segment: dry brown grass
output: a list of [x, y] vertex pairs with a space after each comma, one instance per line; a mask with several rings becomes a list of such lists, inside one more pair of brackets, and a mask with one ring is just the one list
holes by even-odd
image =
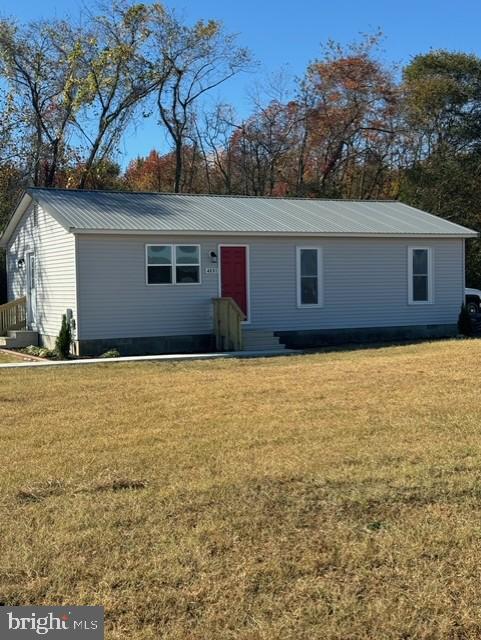
[[21, 358], [17, 357], [14, 355], [10, 353], [5, 352], [0, 349], [0, 364], [2, 364], [14, 362], [20, 362]]
[[109, 639], [227, 640], [476, 639], [481, 638], [481, 411], [476, 365], [481, 355], [481, 342], [472, 340], [285, 358], [174, 364], [110, 364], [60, 369], [0, 371], [1, 440], [0, 457], [0, 601], [10, 604], [104, 604]]

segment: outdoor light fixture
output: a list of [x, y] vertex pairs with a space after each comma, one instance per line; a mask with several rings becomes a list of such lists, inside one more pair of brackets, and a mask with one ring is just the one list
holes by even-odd
[[25, 266], [25, 260], [22, 258], [21, 257], [18, 261], [17, 266], [18, 266], [18, 270], [23, 271], [23, 270]]
[[216, 255], [215, 251], [211, 251], [209, 255], [210, 255], [211, 262], [212, 264], [216, 264], [217, 262], [217, 253]]

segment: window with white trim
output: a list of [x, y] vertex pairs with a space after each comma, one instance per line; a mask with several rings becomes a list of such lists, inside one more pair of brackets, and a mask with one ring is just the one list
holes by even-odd
[[297, 304], [302, 307], [319, 306], [322, 304], [321, 279], [321, 249], [318, 247], [297, 247]]
[[147, 284], [152, 285], [181, 284], [200, 284], [200, 245], [146, 245], [146, 274]]
[[431, 248], [421, 247], [409, 247], [408, 254], [408, 278], [409, 304], [424, 304], [431, 303], [433, 298], [432, 294], [433, 290], [432, 263], [432, 252]]

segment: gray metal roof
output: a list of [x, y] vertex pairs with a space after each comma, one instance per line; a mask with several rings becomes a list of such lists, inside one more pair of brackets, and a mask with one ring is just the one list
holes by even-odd
[[66, 190], [31, 188], [27, 193], [70, 230], [77, 233], [82, 231], [123, 233], [134, 232], [184, 232], [223, 234], [269, 234], [278, 235], [301, 234], [326, 235], [422, 235], [467, 237], [477, 235], [474, 231], [398, 202], [388, 201], [358, 201], [229, 196]]

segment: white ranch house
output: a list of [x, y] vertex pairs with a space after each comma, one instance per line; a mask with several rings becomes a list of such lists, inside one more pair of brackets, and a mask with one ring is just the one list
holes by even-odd
[[460, 307], [464, 298], [464, 241], [477, 235], [474, 231], [395, 201], [347, 201], [63, 190], [32, 188], [25, 192], [0, 240], [7, 253], [9, 306], [3, 313], [3, 334], [23, 324], [21, 306], [25, 299], [27, 339], [51, 347], [59, 331], [63, 313], [68, 315], [73, 331], [75, 353], [94, 356], [116, 346], [122, 355], [231, 349], [316, 346], [349, 341], [444, 336], [454, 335]]

